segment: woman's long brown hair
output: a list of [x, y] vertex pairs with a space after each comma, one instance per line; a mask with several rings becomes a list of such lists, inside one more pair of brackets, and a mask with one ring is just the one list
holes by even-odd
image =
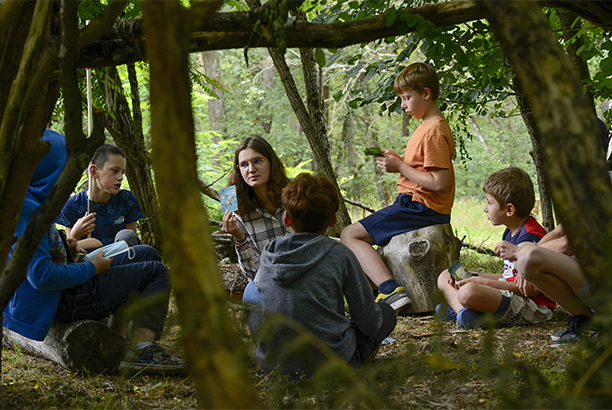
[[245, 138], [237, 148], [235, 152], [232, 171], [229, 176], [229, 185], [235, 185], [236, 189], [238, 204], [238, 213], [242, 215], [247, 214], [261, 206], [255, 193], [253, 188], [247, 184], [242, 175], [238, 163], [239, 153], [246, 149], [252, 149], [260, 154], [269, 161], [270, 167], [270, 177], [268, 183], [268, 198], [277, 209], [282, 203], [282, 191], [289, 181], [285, 173], [285, 167], [270, 144], [264, 138], [257, 136]]

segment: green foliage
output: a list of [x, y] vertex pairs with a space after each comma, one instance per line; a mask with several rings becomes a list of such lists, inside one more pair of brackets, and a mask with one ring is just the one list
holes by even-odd
[[374, 156], [385, 156], [380, 148], [381, 147], [369, 147], [363, 150], [365, 155]]
[[[265, 38], [275, 40], [277, 47], [283, 54], [286, 50], [285, 35], [286, 25], [290, 24], [290, 12], [295, 11], [295, 7], [296, 3], [290, 0], [277, 0], [275, 1], [270, 1], [260, 8], [259, 14], [253, 30], [259, 33]], [[245, 51], [245, 57], [247, 48], [246, 46]]]
[[194, 55], [190, 55], [190, 65], [189, 69], [190, 79], [193, 86], [198, 86], [203, 91], [211, 98], [215, 99], [217, 96], [215, 89], [219, 90], [221, 92], [227, 92], [227, 90], [219, 83], [213, 79], [204, 74], [204, 70], [203, 65], [200, 61], [200, 59]]
[[99, 14], [103, 11], [106, 6], [105, 1], [104, 3], [99, 1], [91, 0], [80, 1], [78, 12], [80, 25], [85, 25], [87, 21], [91, 21]]

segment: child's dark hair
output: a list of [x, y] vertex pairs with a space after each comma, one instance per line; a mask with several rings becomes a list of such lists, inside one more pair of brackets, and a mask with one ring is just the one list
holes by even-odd
[[251, 149], [257, 152], [267, 159], [270, 165], [270, 175], [268, 183], [268, 197], [276, 209], [282, 204], [282, 191], [289, 181], [286, 175], [284, 165], [270, 144], [264, 138], [257, 136], [245, 138], [237, 148], [235, 152], [232, 169], [229, 176], [229, 185], [235, 185], [237, 196], [239, 214], [247, 214], [256, 209], [259, 205], [257, 197], [252, 187], [247, 184], [242, 176], [238, 161], [240, 152], [246, 149]]
[[339, 196], [337, 188], [324, 175], [300, 174], [284, 188], [282, 197], [284, 206], [291, 219], [292, 226], [296, 233], [305, 232], [319, 234], [326, 231], [339, 207]]
[[104, 166], [109, 159], [110, 156], [115, 155], [120, 155], [121, 157], [126, 158], [126, 156], [123, 150], [117, 146], [109, 143], [104, 143], [95, 151], [92, 159], [92, 163], [98, 167], [99, 169], [103, 169]]
[[431, 96], [433, 101], [438, 101], [440, 87], [438, 76], [434, 68], [427, 64], [422, 62], [417, 62], [410, 65], [403, 69], [394, 81], [394, 88], [397, 95], [401, 94], [404, 92], [413, 90], [422, 93], [427, 86], [431, 91]]
[[523, 169], [516, 167], [510, 167], [495, 172], [489, 175], [486, 179], [482, 190], [493, 197], [498, 203], [501, 208], [508, 204], [512, 203], [516, 209], [517, 216], [522, 217], [526, 217], [530, 215], [535, 203], [535, 194], [533, 184], [530, 177]]

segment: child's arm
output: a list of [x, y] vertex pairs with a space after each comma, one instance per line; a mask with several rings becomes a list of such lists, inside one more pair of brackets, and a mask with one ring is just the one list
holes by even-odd
[[561, 224], [558, 224], [552, 231], [548, 233], [540, 240], [539, 245], [542, 245], [552, 240], [554, 240], [560, 238], [565, 237], [564, 229], [563, 228]]
[[462, 281], [455, 282], [456, 289], [461, 289], [460, 288], [468, 283], [478, 284], [501, 290], [507, 290], [512, 292], [518, 295], [526, 297], [536, 296], [538, 293], [538, 291], [532, 284], [529, 290], [528, 294], [524, 294], [519, 288], [515, 282], [511, 282], [501, 281], [493, 278], [480, 276], [474, 276], [469, 278], [461, 280]]
[[[103, 246], [102, 242], [95, 238], [88, 238], [84, 239], [78, 240], [78, 245], [83, 249], [91, 249], [98, 248]], [[67, 238], [70, 239], [75, 239], [73, 238]]]
[[538, 295], [539, 291], [532, 283], [524, 279], [521, 275], [517, 275], [514, 283], [520, 291], [518, 293], [514, 292], [520, 295], [524, 295], [528, 297], [532, 297]]
[[137, 227], [136, 222], [133, 222], [129, 223], [125, 223], [124, 227], [131, 230], [135, 233], [137, 233]]
[[420, 171], [407, 164], [393, 151], [383, 150], [384, 156], [376, 158], [377, 164], [383, 171], [393, 173], [399, 173], [412, 181], [422, 187], [433, 192], [445, 192], [449, 189], [451, 181], [450, 170], [442, 168], [431, 168], [431, 172]]
[[[519, 246], [513, 244], [507, 241], [500, 241], [495, 247], [495, 253], [499, 256], [506, 260], [515, 261], [517, 260], [518, 251]], [[530, 242], [522, 242], [525, 243], [532, 243]]]
[[570, 247], [569, 242], [563, 228], [560, 223], [555, 229], [544, 236], [540, 241], [538, 245], [554, 251], [562, 253], [569, 256], [574, 255]]

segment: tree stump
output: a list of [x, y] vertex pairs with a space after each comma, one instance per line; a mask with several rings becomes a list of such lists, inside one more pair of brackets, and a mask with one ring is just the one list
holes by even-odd
[[453, 262], [457, 260], [459, 256], [461, 242], [454, 235], [450, 224], [439, 224], [412, 231], [393, 237], [387, 245], [379, 248], [379, 252], [390, 272], [400, 285], [404, 287], [413, 303], [401, 310], [401, 314], [414, 314], [435, 311], [434, 294], [437, 288], [437, 277], [444, 270], [449, 268]]
[[47, 336], [44, 341], [34, 341], [3, 327], [3, 345], [14, 349], [18, 348], [25, 353], [38, 356], [50, 360], [74, 371], [86, 371], [98, 374], [105, 372], [116, 372], [121, 361], [124, 356], [126, 347], [126, 341], [101, 322], [89, 320], [83, 320], [64, 325], [60, 324], [53, 324]]

